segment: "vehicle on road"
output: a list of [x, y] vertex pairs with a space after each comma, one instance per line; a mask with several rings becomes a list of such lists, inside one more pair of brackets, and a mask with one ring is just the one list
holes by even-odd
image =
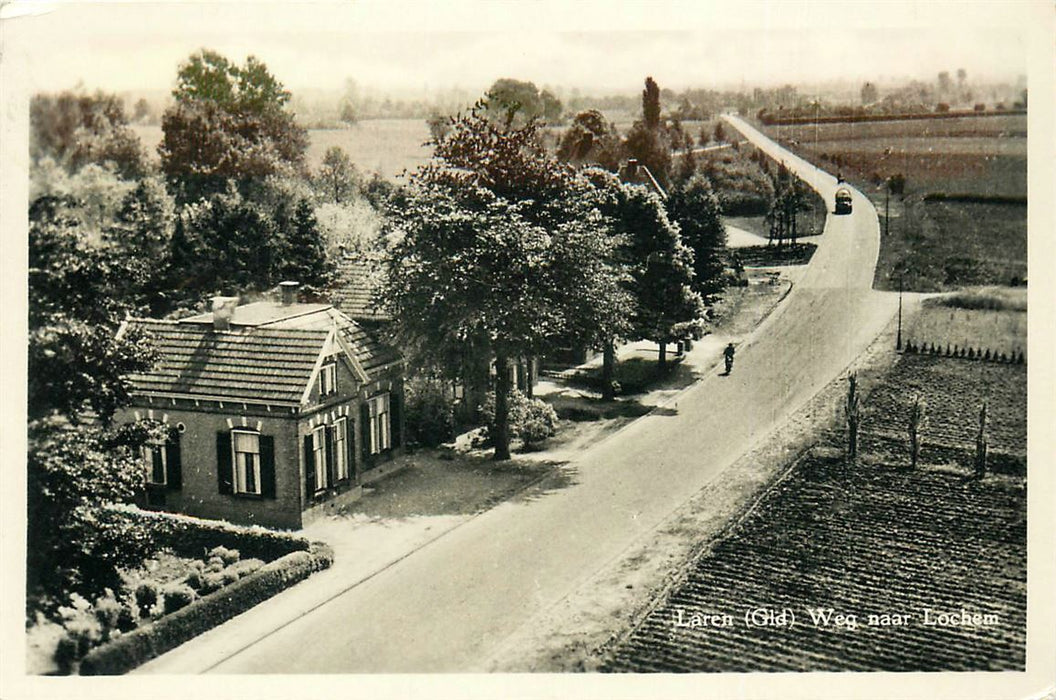
[[728, 375], [731, 373], [735, 351], [733, 343], [731, 341], [723, 351], [725, 363], [725, 374]]
[[839, 215], [850, 214], [852, 211], [852, 197], [850, 191], [845, 188], [839, 188], [835, 194], [835, 205], [834, 214]]

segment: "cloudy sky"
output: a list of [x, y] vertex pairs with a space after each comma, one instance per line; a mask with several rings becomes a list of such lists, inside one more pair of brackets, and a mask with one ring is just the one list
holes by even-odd
[[77, 85], [116, 91], [171, 89], [178, 63], [198, 48], [209, 47], [239, 61], [249, 53], [260, 57], [288, 88], [339, 88], [351, 77], [361, 86], [395, 93], [456, 87], [477, 90], [504, 76], [592, 92], [636, 92], [644, 75], [653, 75], [664, 88], [711, 87], [764, 84], [899, 79], [911, 76], [932, 81], [939, 70], [966, 69], [970, 78], [1011, 80], [1027, 72], [1025, 30], [1045, 2], [844, 1], [724, 2], [691, 1], [525, 2], [504, 1], [358, 2], [171, 2], [167, 3], [17, 2], [3, 6], [4, 60], [19, 62], [19, 73], [34, 90], [57, 90]]

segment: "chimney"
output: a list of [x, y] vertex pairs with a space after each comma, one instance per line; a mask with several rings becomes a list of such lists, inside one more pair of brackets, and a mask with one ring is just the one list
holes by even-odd
[[293, 281], [282, 281], [279, 286], [281, 291], [281, 304], [284, 306], [288, 306], [297, 302], [299, 287], [299, 282]]
[[218, 296], [212, 297], [210, 307], [213, 317], [213, 326], [215, 330], [228, 330], [236, 306], [238, 302], [238, 297], [229, 297]]

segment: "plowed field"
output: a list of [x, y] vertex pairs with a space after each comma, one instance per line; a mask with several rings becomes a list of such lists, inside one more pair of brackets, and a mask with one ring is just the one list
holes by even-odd
[[[846, 467], [840, 457], [810, 456], [801, 461], [789, 477], [770, 492], [750, 516], [692, 566], [685, 581], [612, 653], [605, 670], [631, 672], [867, 671], [935, 671], [1022, 670], [1025, 662], [1025, 486], [1016, 480], [994, 479], [968, 484], [960, 474], [926, 469], [913, 472], [885, 466]], [[853, 615], [854, 621], [814, 623], [811, 609]], [[969, 624], [948, 626], [925, 623], [944, 620], [939, 613], [967, 613]], [[704, 615], [727, 615], [728, 626], [716, 626]], [[894, 619], [870, 616], [908, 615], [901, 626]], [[758, 622], [772, 622], [766, 626], [750, 626], [752, 610]]]

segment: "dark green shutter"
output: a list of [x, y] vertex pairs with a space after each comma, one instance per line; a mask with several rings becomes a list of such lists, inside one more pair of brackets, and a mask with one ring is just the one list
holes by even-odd
[[306, 500], [311, 501], [314, 496], [316, 488], [313, 442], [312, 435], [310, 432], [304, 439], [305, 480], [306, 494]]
[[364, 464], [371, 458], [370, 443], [371, 432], [370, 429], [370, 416], [368, 403], [364, 402], [361, 406], [361, 448]]
[[326, 426], [324, 431], [325, 437], [325, 452], [327, 460], [326, 470], [327, 472], [327, 482], [330, 487], [333, 487], [336, 481], [336, 463], [334, 437], [334, 426]]
[[182, 474], [181, 453], [180, 438], [178, 433], [173, 433], [168, 441], [165, 445], [167, 468], [167, 488], [174, 490], [178, 490], [182, 488]]
[[261, 465], [261, 495], [266, 498], [276, 499], [274, 437], [262, 435], [259, 438], [259, 445]]
[[400, 406], [401, 393], [394, 392], [390, 394], [390, 428], [391, 444], [392, 448], [398, 448], [401, 444], [402, 432], [400, 418], [401, 404]]
[[217, 467], [219, 494], [233, 494], [232, 438], [230, 432], [217, 432]]

